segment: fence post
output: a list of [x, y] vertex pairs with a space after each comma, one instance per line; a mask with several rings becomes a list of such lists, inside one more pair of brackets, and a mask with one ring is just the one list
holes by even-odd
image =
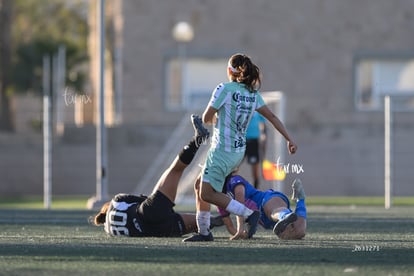
[[44, 208], [49, 209], [51, 208], [52, 170], [52, 134], [51, 127], [52, 129], [51, 110], [51, 101], [50, 68], [50, 57], [46, 55], [43, 58], [43, 74], [42, 78], [43, 86], [43, 163], [43, 172], [44, 182], [43, 180], [44, 187], [43, 191], [44, 195]]
[[87, 209], [94, 209], [101, 206], [104, 202], [108, 200], [108, 192], [107, 181], [108, 177], [107, 166], [107, 150], [106, 137], [105, 114], [105, 70], [105, 61], [104, 57], [105, 49], [105, 0], [97, 0], [97, 25], [99, 29], [98, 34], [99, 47], [98, 54], [98, 80], [97, 106], [96, 135], [96, 196], [89, 199], [87, 203]]
[[385, 190], [384, 194], [385, 198], [385, 209], [390, 209], [392, 204], [391, 200], [392, 184], [392, 170], [391, 166], [392, 158], [392, 114], [391, 98], [390, 95], [385, 95], [384, 98], [384, 143], [384, 166], [385, 164], [384, 171], [384, 182]]

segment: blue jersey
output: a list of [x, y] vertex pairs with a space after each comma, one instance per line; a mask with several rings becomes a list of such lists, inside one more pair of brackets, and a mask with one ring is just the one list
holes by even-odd
[[260, 129], [260, 124], [265, 123], [265, 119], [260, 113], [256, 112], [255, 111], [251, 119], [246, 132], [246, 139], [259, 139], [260, 137], [261, 132]]
[[[232, 176], [225, 184], [226, 186], [226, 193], [233, 199], [235, 199], [234, 191], [236, 186], [243, 185], [245, 189], [245, 206], [253, 210], [259, 210], [261, 213], [260, 221], [259, 222], [264, 228], [271, 229], [275, 224], [275, 222], [266, 216], [263, 208], [267, 201], [273, 197], [279, 197], [284, 200], [287, 205], [287, 208], [290, 209], [290, 203], [288, 198], [282, 193], [270, 189], [266, 191], [261, 191], [254, 188], [249, 182], [239, 175]], [[230, 214], [224, 210], [219, 208], [219, 213], [223, 216]]]

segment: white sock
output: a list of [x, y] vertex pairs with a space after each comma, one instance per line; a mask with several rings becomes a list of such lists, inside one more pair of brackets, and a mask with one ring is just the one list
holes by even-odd
[[203, 235], [208, 235], [210, 231], [209, 232], [210, 226], [210, 212], [206, 211], [197, 211], [196, 216], [197, 225], [198, 229], [198, 232]]
[[229, 203], [227, 207], [226, 206], [226, 211], [227, 211], [236, 215], [245, 217], [246, 218], [252, 214], [254, 212], [241, 203], [233, 199], [229, 202]]

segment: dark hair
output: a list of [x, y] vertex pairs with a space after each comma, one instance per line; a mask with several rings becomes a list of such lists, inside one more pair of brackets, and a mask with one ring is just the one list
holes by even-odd
[[232, 70], [231, 77], [232, 80], [237, 82], [244, 83], [251, 92], [254, 92], [260, 88], [261, 84], [260, 70], [251, 60], [247, 55], [237, 53], [231, 56], [229, 60], [229, 65], [236, 70]]
[[108, 210], [110, 203], [111, 202], [106, 202], [102, 207], [99, 213], [95, 215], [94, 220], [94, 224], [98, 226], [104, 224], [106, 220], [106, 214]]

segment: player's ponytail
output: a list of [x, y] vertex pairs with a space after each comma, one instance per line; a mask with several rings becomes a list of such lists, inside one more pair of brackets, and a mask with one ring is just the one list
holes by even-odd
[[108, 210], [110, 203], [111, 202], [106, 202], [102, 207], [100, 211], [96, 216], [95, 214], [94, 220], [94, 224], [98, 226], [104, 224], [106, 220], [106, 214]]
[[228, 66], [231, 71], [231, 80], [239, 82], [245, 84], [249, 90], [249, 91], [254, 92], [260, 88], [261, 84], [260, 70], [251, 60], [247, 55], [241, 54], [235, 54], [229, 58]]

